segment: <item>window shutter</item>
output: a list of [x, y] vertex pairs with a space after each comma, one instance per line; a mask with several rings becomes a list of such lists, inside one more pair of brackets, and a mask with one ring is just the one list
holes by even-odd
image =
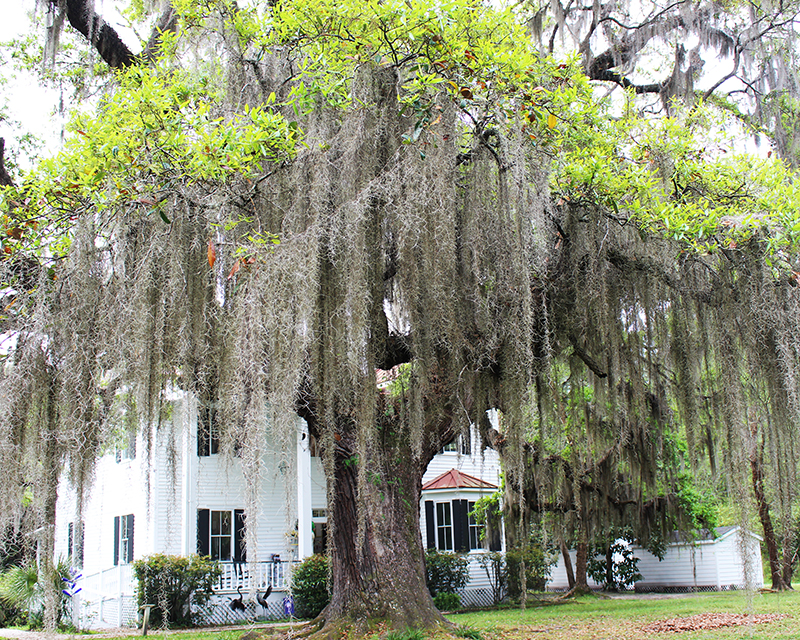
[[428, 549], [436, 549], [435, 533], [434, 501], [426, 500], [425, 505], [426, 530], [427, 546]]
[[501, 532], [501, 523], [498, 521], [492, 525], [494, 526], [488, 527], [487, 533], [489, 536], [489, 551], [501, 551], [501, 540], [500, 536]]
[[71, 560], [74, 555], [74, 523], [70, 522], [68, 525], [68, 539], [67, 543], [68, 549], [67, 555]]
[[134, 554], [134, 514], [129, 514], [131, 515], [126, 516], [127, 520], [127, 528], [128, 540], [127, 555], [126, 562], [130, 563], [133, 562]]
[[120, 538], [120, 516], [114, 517], [114, 566], [120, 565], [119, 564]]
[[75, 537], [76, 557], [73, 557], [73, 563], [78, 567], [83, 567], [84, 559], [84, 525], [83, 521], [78, 521], [76, 528]]
[[197, 513], [197, 553], [201, 556], [210, 556], [210, 509], [199, 509]]
[[469, 537], [468, 500], [452, 500], [454, 539], [454, 551], [458, 552], [469, 551]]
[[197, 425], [197, 453], [199, 457], [210, 456], [210, 434], [208, 429], [207, 416], [207, 409], [203, 406], [198, 408]]
[[244, 511], [245, 510], [237, 509], [234, 513], [234, 561], [239, 562], [244, 562], [246, 561], [245, 528], [245, 521], [246, 517]]

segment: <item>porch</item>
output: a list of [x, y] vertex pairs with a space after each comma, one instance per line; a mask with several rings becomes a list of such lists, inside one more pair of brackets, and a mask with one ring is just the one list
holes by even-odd
[[[248, 620], [267, 619], [271, 620], [289, 618], [284, 601], [290, 589], [292, 568], [295, 562], [275, 559], [269, 561], [254, 563], [221, 562], [222, 574], [213, 587], [214, 594], [207, 605], [195, 611], [200, 625], [225, 624]], [[96, 629], [138, 626], [139, 614], [137, 600], [137, 584], [132, 565], [126, 564], [82, 577], [78, 583], [81, 591], [72, 598], [73, 624], [79, 629]], [[230, 607], [231, 600], [238, 597], [238, 589], [242, 593], [245, 612], [233, 611]], [[256, 593], [262, 595], [271, 584], [272, 588], [267, 610], [256, 601]]]

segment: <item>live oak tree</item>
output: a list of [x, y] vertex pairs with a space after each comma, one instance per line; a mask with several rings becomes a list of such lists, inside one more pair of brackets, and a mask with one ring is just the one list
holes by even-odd
[[[40, 523], [53, 523], [57, 481], [62, 469], [81, 492], [90, 489], [94, 461], [114, 434], [112, 417], [124, 402], [130, 429], [164, 427], [165, 391], [177, 389], [219, 403], [223, 451], [237, 451], [243, 462], [251, 510], [258, 503], [257, 480], [266, 436], [290, 451], [298, 413], [320, 444], [330, 485], [332, 600], [318, 621], [324, 634], [385, 619], [395, 628], [445, 626], [425, 589], [419, 506], [422, 473], [436, 451], [475, 422], [487, 443], [500, 449], [510, 477], [539, 484], [565, 505], [581, 499], [581, 483], [545, 482], [549, 467], [535, 466], [530, 480], [522, 473], [526, 448], [538, 441], [566, 461], [604, 470], [590, 485], [609, 497], [623, 475], [641, 506], [670, 494], [653, 466], [671, 460], [669, 438], [686, 440], [688, 465], [696, 462], [711, 432], [714, 452], [724, 440], [727, 468], [741, 466], [742, 435], [754, 425], [791, 475], [797, 421], [796, 178], [779, 160], [743, 157], [713, 137], [716, 112], [700, 104], [658, 121], [640, 117], [632, 90], [620, 102], [602, 101], [577, 60], [541, 56], [517, 14], [461, 0], [446, 3], [294, 1], [265, 6], [181, 0], [155, 11], [158, 28], [141, 55], [134, 55], [85, 0], [54, 3], [54, 21], [72, 24], [118, 72], [94, 113], [75, 116], [64, 152], [3, 191], [5, 330], [17, 340], [3, 374], [0, 453], [7, 476], [0, 514], [17, 513], [23, 487], [31, 487]], [[485, 416], [492, 407], [502, 413], [502, 430], [494, 432]], [[390, 371], [390, 389], [377, 388], [378, 371]], [[583, 519], [598, 516], [569, 506]], [[52, 549], [52, 529], [42, 541]]]
[[[419, 508], [422, 473], [435, 452], [492, 407], [506, 402], [506, 419], [513, 420], [530, 379], [531, 269], [539, 263], [535, 230], [547, 227], [547, 165], [532, 138], [556, 145], [554, 118], [567, 119], [571, 102], [588, 87], [572, 66], [538, 58], [517, 44], [524, 37], [509, 15], [478, 11], [470, 3], [337, 5], [316, 2], [279, 6], [263, 15], [222, 2], [209, 6], [181, 5], [175, 31], [160, 30], [161, 57], [151, 62], [110, 53], [103, 45], [109, 34], [92, 15], [66, 4], [67, 17], [121, 72], [95, 116], [78, 116], [64, 155], [41, 166], [37, 177], [6, 193], [13, 243], [7, 279], [24, 255], [45, 265], [34, 287], [15, 286], [5, 325], [19, 337], [5, 382], [4, 426], [14, 444], [33, 434], [46, 450], [8, 459], [9, 477], [35, 477], [44, 522], [52, 522], [56, 483], [62, 466], [79, 490], [90, 486], [92, 464], [107, 437], [106, 418], [123, 392], [145, 426], [159, 421], [167, 387], [218, 398], [225, 448], [237, 441], [247, 479], [257, 478], [265, 431], [284, 445], [294, 436], [293, 412], [304, 416], [321, 446], [331, 487], [332, 599], [322, 618], [326, 633], [340, 625], [384, 619], [397, 628], [445, 625], [425, 587]], [[407, 384], [391, 394], [377, 389], [375, 372], [406, 364]], [[192, 74], [180, 69], [181, 56], [205, 58], [209, 50], [225, 53], [219, 65]], [[250, 482], [250, 506], [257, 504], [256, 482]]]

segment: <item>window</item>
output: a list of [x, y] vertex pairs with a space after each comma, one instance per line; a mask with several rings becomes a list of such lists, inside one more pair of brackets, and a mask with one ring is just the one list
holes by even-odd
[[443, 447], [438, 453], [458, 453], [467, 456], [471, 455], [470, 442], [470, 437], [463, 434], [459, 434], [453, 441]]
[[233, 544], [233, 528], [232, 523], [233, 519], [231, 511], [211, 511], [210, 534], [210, 555], [212, 559], [219, 560], [227, 560], [231, 558], [231, 551]]
[[481, 533], [484, 528], [477, 523], [472, 513], [475, 507], [475, 502], [468, 502], [468, 515], [469, 537], [469, 550], [483, 549], [481, 537]]
[[[433, 548], [444, 551], [466, 552], [472, 550], [485, 549], [487, 540], [482, 539], [482, 533], [485, 529], [484, 525], [479, 525], [470, 514], [474, 508], [476, 502], [464, 500], [455, 500], [447, 502], [437, 502], [425, 500], [425, 511], [427, 542], [427, 548]], [[499, 537], [495, 540], [493, 536], [489, 543], [490, 550], [500, 550]]]
[[207, 456], [219, 453], [219, 434], [216, 413], [216, 408], [207, 404], [203, 404], [198, 407], [197, 430], [197, 440], [198, 456]]
[[118, 516], [114, 518], [114, 565], [126, 564], [133, 561], [134, 545], [134, 515], [130, 514], [125, 516]]
[[453, 534], [451, 510], [451, 506], [449, 502], [436, 503], [436, 520], [437, 542], [437, 548], [441, 550], [453, 551]]
[[245, 537], [245, 517], [244, 510], [239, 509], [229, 510], [219, 510], [199, 509], [197, 523], [197, 551], [199, 555], [208, 556], [215, 560], [242, 562], [246, 561], [246, 554], [244, 546]]
[[136, 433], [133, 429], [132, 431], [127, 431], [120, 436], [120, 442], [117, 444], [115, 452], [115, 460], [118, 464], [123, 461], [131, 460], [135, 459], [136, 453]]
[[71, 564], [76, 567], [82, 567], [84, 559], [83, 531], [84, 529], [82, 522], [77, 523], [71, 522], [68, 525], [68, 554]]

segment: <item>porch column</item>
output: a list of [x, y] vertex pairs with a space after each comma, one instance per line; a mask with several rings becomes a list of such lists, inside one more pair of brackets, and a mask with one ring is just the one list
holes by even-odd
[[197, 462], [196, 458], [197, 446], [197, 400], [193, 395], [185, 394], [180, 403], [179, 420], [181, 420], [184, 443], [182, 461], [182, 492], [183, 496], [181, 514], [181, 540], [179, 554], [186, 556], [197, 552], [197, 534], [196, 530], [197, 514], [197, 498], [196, 494], [197, 478]]
[[309, 435], [306, 422], [301, 419], [298, 423], [297, 446], [297, 526], [298, 560], [301, 560], [313, 554], [312, 520], [311, 475], [311, 461]]

